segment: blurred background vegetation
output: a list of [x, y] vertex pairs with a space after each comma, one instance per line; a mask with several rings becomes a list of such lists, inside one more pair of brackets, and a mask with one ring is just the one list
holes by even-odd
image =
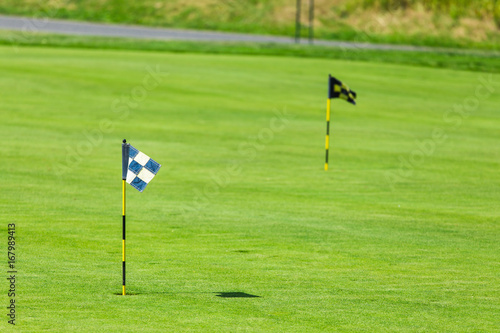
[[[500, 0], [315, 0], [315, 16], [314, 25], [316, 38], [366, 42], [406, 44], [434, 46], [497, 49], [500, 41]], [[101, 22], [136, 24], [154, 26], [228, 31], [293, 36], [295, 27], [296, 0], [145, 0], [139, 1], [121, 0], [0, 0], [0, 13], [4, 14], [71, 19]], [[302, 0], [302, 24], [307, 27], [309, 0]], [[308, 29], [303, 29], [302, 33], [305, 37]]]

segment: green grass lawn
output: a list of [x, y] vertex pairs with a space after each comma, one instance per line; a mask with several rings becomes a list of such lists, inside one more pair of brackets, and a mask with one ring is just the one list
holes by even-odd
[[294, 45], [263, 43], [178, 41], [147, 40], [124, 38], [84, 36], [77, 36], [0, 30], [0, 45], [10, 45], [16, 50], [21, 46], [44, 46], [68, 48], [80, 48], [116, 50], [155, 51], [182, 53], [225, 54], [281, 56], [326, 59], [340, 59], [410, 65], [460, 70], [479, 71], [489, 73], [500, 73], [500, 53], [491, 51], [450, 49], [435, 48], [431, 50], [423, 51], [375, 50], [357, 48], [352, 48], [331, 47], [315, 45]]
[[[23, 332], [153, 332], [178, 331], [323, 332], [327, 331], [408, 332], [490, 332], [498, 330], [500, 306], [499, 284], [500, 148], [498, 143], [500, 75], [389, 64], [266, 56], [182, 54], [155, 52], [50, 48], [1, 46], [0, 51], [0, 107], [4, 165], [0, 200], [3, 268], [1, 305], [7, 313], [7, 223], [16, 223], [17, 291], [16, 329]], [[143, 194], [127, 186], [127, 245], [128, 297], [116, 295], [121, 292], [121, 142], [124, 138], [164, 166]], [[330, 171], [323, 171], [327, 74], [333, 74], [359, 93], [357, 107], [336, 99], [332, 104]], [[219, 293], [239, 293], [260, 297], [218, 297]], [[3, 332], [10, 326], [4, 313], [0, 327]], [[148, 69], [162, 72], [152, 81]]]

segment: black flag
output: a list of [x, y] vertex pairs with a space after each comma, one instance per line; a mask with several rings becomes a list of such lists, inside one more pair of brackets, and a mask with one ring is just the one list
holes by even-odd
[[330, 76], [329, 87], [329, 98], [338, 98], [343, 99], [355, 105], [357, 105], [356, 104], [355, 100], [357, 96], [355, 92], [349, 89], [349, 87], [340, 81], [335, 78]]

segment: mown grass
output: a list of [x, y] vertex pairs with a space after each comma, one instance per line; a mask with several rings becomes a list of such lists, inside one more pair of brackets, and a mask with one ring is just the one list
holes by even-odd
[[10, 45], [13, 49], [19, 51], [22, 46], [48, 46], [52, 47], [130, 50], [155, 51], [183, 53], [210, 53], [214, 54], [267, 55], [308, 58], [331, 59], [341, 59], [353, 61], [363, 61], [400, 64], [438, 68], [444, 68], [495, 73], [500, 73], [500, 56], [495, 52], [466, 51], [449, 49], [436, 49], [423, 52], [417, 51], [375, 50], [356, 48], [343, 48], [327, 47], [316, 45], [291, 45], [277, 44], [204, 42], [145, 40], [119, 38], [75, 36], [9, 31], [0, 31], [0, 45]]
[[[292, 57], [201, 54], [67, 48], [0, 46], [0, 80], [4, 167], [2, 187], [0, 227], [7, 240], [7, 223], [17, 224], [17, 330], [21, 332], [82, 332], [249, 331], [258, 332], [391, 331], [488, 332], [498, 329], [499, 295], [499, 178], [498, 113], [500, 76], [464, 71], [331, 59], [304, 59]], [[143, 194], [128, 187], [128, 297], [117, 296], [121, 289], [121, 139], [125, 139], [164, 165]], [[329, 72], [348, 84], [359, 94], [357, 107], [338, 100], [333, 101], [330, 171], [323, 171], [324, 150], [326, 79]], [[249, 293], [257, 298], [218, 298], [217, 293]], [[157, 72], [157, 87], [147, 78], [151, 71]], [[7, 295], [3, 292], [0, 302], [7, 306]], [[0, 325], [5, 330], [8, 326], [5, 316]], [[6, 245], [0, 251], [6, 258]]]

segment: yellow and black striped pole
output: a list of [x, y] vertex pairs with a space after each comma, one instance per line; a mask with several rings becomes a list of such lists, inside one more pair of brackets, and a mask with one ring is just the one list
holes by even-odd
[[325, 161], [325, 171], [329, 170], [328, 169], [329, 148], [329, 140], [330, 124], [331, 104], [331, 75], [329, 75], [328, 86], [328, 97], [327, 101], [326, 120], [326, 133], [325, 148], [326, 152]]
[[326, 123], [326, 135], [325, 146], [326, 152], [325, 167], [325, 171], [329, 170], [328, 169], [329, 146], [329, 140], [330, 120], [330, 114], [331, 104], [331, 100], [329, 97], [327, 100], [327, 104]]
[[128, 166], [129, 153], [129, 149], [130, 145], [129, 145], [124, 138], [122, 146], [122, 295], [126, 295], [126, 269], [125, 250], [126, 228], [126, 181]]

